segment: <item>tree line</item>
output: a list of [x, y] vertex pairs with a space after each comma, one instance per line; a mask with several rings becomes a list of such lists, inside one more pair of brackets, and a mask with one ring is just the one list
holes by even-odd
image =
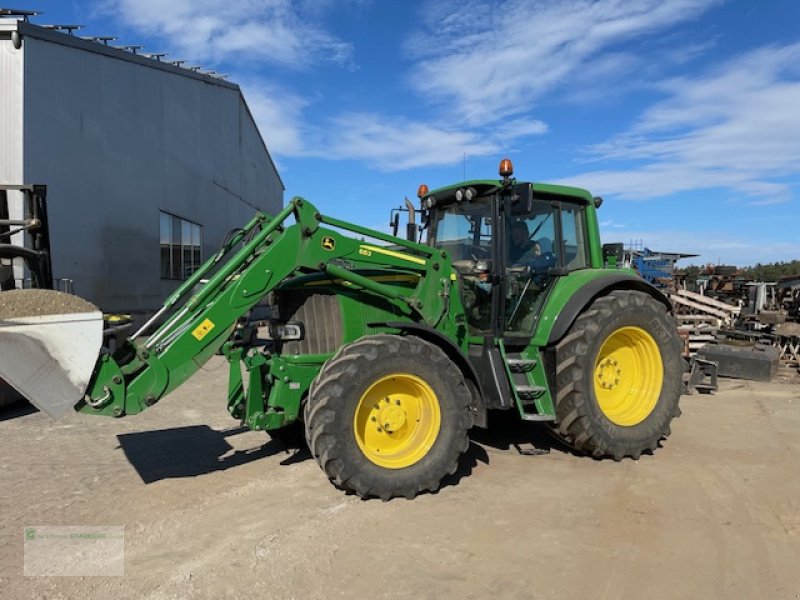
[[[757, 263], [752, 266], [739, 268], [736, 272], [736, 276], [751, 280], [758, 281], [773, 282], [779, 280], [783, 277], [796, 276], [800, 277], [800, 260], [794, 260], [790, 261], [781, 261], [765, 264]], [[688, 276], [694, 276], [704, 274], [714, 274], [719, 267], [712, 265], [699, 266], [697, 265], [690, 265], [680, 270]]]

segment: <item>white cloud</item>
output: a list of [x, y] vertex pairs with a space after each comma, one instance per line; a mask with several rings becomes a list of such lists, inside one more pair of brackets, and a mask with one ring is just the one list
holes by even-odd
[[266, 62], [292, 68], [304, 68], [316, 63], [331, 62], [344, 66], [352, 65], [352, 45], [339, 39], [313, 22], [321, 9], [304, 3], [295, 4], [288, 0], [168, 0], [108, 0], [103, 3], [104, 10], [116, 16], [126, 25], [146, 34], [161, 37], [169, 41], [170, 47], [185, 54], [187, 59], [214, 63], [231, 58]]
[[306, 145], [301, 127], [303, 110], [308, 104], [307, 100], [290, 92], [265, 82], [249, 81], [241, 84], [243, 92], [254, 119], [271, 154], [279, 156], [298, 156], [304, 154]]
[[710, 73], [694, 78], [685, 77], [665, 81], [661, 87], [669, 97], [646, 110], [629, 131], [588, 149], [589, 159], [599, 161], [621, 160], [642, 162], [642, 166], [618, 170], [601, 169], [570, 177], [566, 181], [591, 187], [599, 192], [631, 199], [645, 199], [689, 190], [726, 188], [748, 197], [756, 204], [769, 204], [789, 200], [792, 189], [780, 179], [795, 174], [800, 159], [800, 43], [791, 46], [761, 48], [738, 57]]
[[304, 123], [302, 112], [309, 104], [308, 100], [263, 83], [251, 82], [242, 86], [253, 115], [271, 152], [276, 156], [313, 157], [331, 160], [356, 160], [382, 171], [396, 171], [414, 168], [455, 164], [463, 160], [464, 152], [473, 157], [491, 155], [508, 150], [508, 144], [520, 138], [545, 133], [548, 127], [540, 121], [525, 119], [515, 120], [488, 134], [468, 129], [453, 128], [401, 117], [392, 117], [377, 113], [355, 112], [341, 114], [326, 120], [319, 125]]
[[530, 119], [518, 119], [506, 123], [501, 127], [483, 131], [473, 128], [450, 126], [402, 117], [387, 116], [379, 113], [355, 112], [338, 115], [326, 121], [323, 127], [305, 128], [308, 140], [305, 155], [336, 160], [348, 159], [361, 161], [381, 171], [396, 171], [420, 167], [451, 165], [462, 161], [465, 153], [472, 157], [487, 156], [509, 151], [509, 144], [523, 137], [547, 133], [547, 125], [541, 121]]
[[[559, 2], [516, 0], [497, 6], [475, 0], [443, 0], [425, 8], [425, 27], [408, 41], [409, 53], [420, 60], [411, 84], [422, 94], [449, 104], [461, 117], [474, 124], [481, 124], [526, 112], [545, 94], [560, 86], [567, 87], [568, 79], [578, 72], [591, 67], [591, 60], [601, 52], [617, 43], [630, 40], [696, 17], [719, 0], [566, 0]], [[608, 68], [609, 62], [601, 59], [597, 68]]]
[[491, 130], [497, 139], [511, 141], [515, 140], [522, 137], [527, 137], [533, 135], [539, 135], [547, 133], [549, 128], [547, 124], [539, 120], [524, 118], [520, 118], [506, 121]]
[[461, 160], [465, 151], [474, 156], [493, 154], [500, 151], [500, 145], [468, 130], [448, 129], [422, 122], [367, 113], [351, 113], [335, 117], [324, 131], [317, 131], [318, 142], [309, 152], [328, 159], [351, 159], [363, 161], [379, 170], [392, 171], [426, 166], [452, 164]]

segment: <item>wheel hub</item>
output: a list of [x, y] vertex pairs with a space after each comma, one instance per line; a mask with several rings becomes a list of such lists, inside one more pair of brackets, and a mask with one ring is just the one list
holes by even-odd
[[652, 335], [643, 329], [635, 326], [626, 326], [618, 329], [610, 334], [600, 347], [595, 363], [594, 378], [594, 394], [600, 409], [607, 419], [617, 425], [625, 427], [634, 426], [644, 421], [651, 413], [657, 404], [663, 381], [663, 365], [659, 347]]
[[599, 362], [596, 372], [597, 381], [601, 388], [611, 390], [615, 388], [620, 382], [622, 375], [622, 371], [617, 360], [609, 357]]
[[372, 412], [377, 412], [377, 422], [381, 424], [385, 432], [390, 433], [396, 432], [404, 426], [406, 422], [406, 414], [399, 399], [394, 404], [391, 399], [387, 398], [388, 403], [379, 409], [375, 408]]
[[396, 373], [380, 378], [367, 388], [358, 403], [353, 423], [355, 437], [360, 449], [370, 461], [382, 467], [398, 469], [411, 466], [423, 458], [434, 444], [439, 432], [441, 416], [437, 397], [428, 383], [417, 376], [407, 373]]

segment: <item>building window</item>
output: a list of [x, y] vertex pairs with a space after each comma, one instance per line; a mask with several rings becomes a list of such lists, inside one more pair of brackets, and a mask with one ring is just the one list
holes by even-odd
[[185, 280], [201, 266], [202, 226], [162, 211], [160, 215], [161, 279]]

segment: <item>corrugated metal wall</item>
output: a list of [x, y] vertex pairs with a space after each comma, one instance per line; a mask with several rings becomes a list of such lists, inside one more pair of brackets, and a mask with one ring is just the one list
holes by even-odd
[[[24, 55], [22, 51], [14, 48], [10, 38], [10, 32], [0, 30], [0, 183], [23, 184], [23, 73]], [[10, 219], [23, 219], [22, 196], [17, 192], [8, 192]], [[14, 266], [14, 279], [23, 280], [25, 275], [22, 263], [18, 260]], [[15, 244], [25, 243], [23, 233], [11, 237], [11, 242]]]
[[21, 184], [22, 170], [22, 116], [23, 94], [23, 52], [14, 48], [9, 36], [0, 34], [0, 183]]
[[27, 35], [24, 40], [24, 174], [26, 181], [47, 184], [54, 277], [75, 279], [75, 292], [95, 302], [107, 311], [152, 311], [176, 286], [176, 282], [160, 278], [159, 211], [165, 211], [203, 225], [204, 259], [211, 255], [227, 231], [246, 222], [257, 208], [275, 213], [283, 203], [283, 186], [237, 88], [140, 64], [142, 59], [126, 60]]

